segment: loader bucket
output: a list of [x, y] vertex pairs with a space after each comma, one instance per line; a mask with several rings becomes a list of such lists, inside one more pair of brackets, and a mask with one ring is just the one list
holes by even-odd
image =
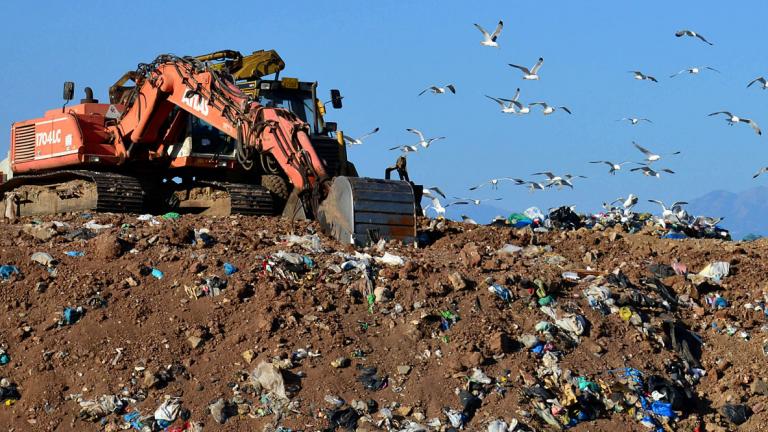
[[416, 206], [414, 190], [410, 183], [401, 181], [339, 176], [334, 179], [326, 199], [321, 203], [317, 217], [323, 230], [343, 243], [358, 246], [365, 246], [383, 240], [400, 240], [406, 243], [414, 243], [416, 236]]

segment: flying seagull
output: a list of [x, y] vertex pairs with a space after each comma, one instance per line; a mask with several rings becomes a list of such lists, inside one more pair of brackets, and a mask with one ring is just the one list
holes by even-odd
[[677, 38], [685, 36], [691, 37], [695, 37], [708, 44], [710, 45], [710, 46], [714, 44], [705, 39], [705, 37], [698, 33], [694, 31], [690, 30], [683, 29], [676, 32], [675, 35]]
[[644, 118], [638, 118], [631, 117], [627, 118], [623, 118], [615, 121], [627, 121], [632, 125], [637, 125], [640, 121], [645, 121], [649, 123], [653, 123], [650, 119]]
[[756, 178], [762, 174], [767, 173], [768, 173], [768, 167], [762, 167], [751, 177]]
[[480, 42], [481, 45], [491, 47], [499, 47], [497, 40], [502, 30], [503, 26], [503, 20], [499, 20], [496, 28], [493, 34], [489, 34], [484, 28], [477, 24], [473, 24], [483, 35], [483, 41]]
[[645, 176], [654, 177], [660, 178], [661, 176], [659, 171], [668, 173], [675, 174], [675, 172], [667, 168], [661, 169], [657, 171], [646, 165], [641, 167], [631, 169], [630, 171], [641, 171]]
[[[633, 145], [646, 156], [645, 161], [651, 163], [660, 160], [662, 155], [658, 154], [655, 154], [646, 148], [643, 147], [633, 141]], [[669, 153], [669, 155], [676, 155], [682, 153], [679, 151], [675, 151], [677, 152]], [[630, 171], [634, 171], [638, 169], [634, 169]]]
[[531, 109], [531, 104], [527, 105], [524, 105], [520, 102], [516, 100], [512, 100], [500, 99], [503, 101], [509, 102], [513, 104], [517, 109], [517, 114], [524, 115], [530, 113]]
[[497, 178], [491, 179], [485, 182], [473, 187], [469, 188], [469, 190], [476, 190], [486, 185], [490, 184], [493, 190], [499, 189], [498, 188], [498, 184], [502, 181], [513, 181], [515, 180], [507, 177], [502, 177], [504, 178]]
[[516, 68], [522, 71], [524, 80], [539, 80], [540, 78], [538, 74], [538, 71], [541, 67], [544, 61], [543, 57], [540, 57], [535, 65], [530, 69], [526, 67], [518, 65], [512, 64], [507, 64], [511, 67]]
[[443, 87], [433, 86], [431, 86], [425, 89], [419, 93], [419, 97], [428, 91], [430, 91], [434, 94], [444, 94], [448, 91], [449, 91], [454, 94], [456, 93], [455, 86], [452, 84], [448, 84]]
[[605, 164], [609, 166], [610, 166], [610, 168], [609, 172], [611, 175], [615, 175], [615, 172], [621, 170], [622, 166], [630, 162], [626, 161], [618, 163], [614, 163], [610, 161], [592, 161], [588, 163], [597, 164]]
[[433, 142], [441, 139], [445, 139], [444, 136], [426, 139], [421, 131], [411, 128], [407, 128], [406, 131], [416, 134], [419, 138], [419, 142], [415, 145], [420, 145], [425, 149], [429, 147]]
[[673, 78], [679, 75], [684, 73], [693, 74], [698, 74], [703, 70], [709, 70], [720, 73], [720, 71], [714, 68], [707, 66], [703, 66], [699, 67], [693, 67], [682, 70], [670, 76], [670, 78]]
[[512, 114], [516, 113], [515, 106], [515, 101], [511, 100], [506, 100], [498, 98], [493, 97], [486, 95], [486, 97], [494, 101], [499, 104], [502, 113], [507, 113]]
[[390, 150], [395, 150], [399, 149], [400, 150], [404, 153], [406, 154], [411, 152], [415, 152], [419, 151], [417, 145], [403, 145], [399, 146], [396, 146], [389, 149]]
[[757, 123], [750, 119], [745, 118], [741, 118], [727, 111], [723, 111], [719, 112], [715, 112], [708, 115], [713, 116], [720, 114], [724, 114], [728, 117], [727, 121], [730, 126], [736, 123], [744, 123], [750, 125], [757, 134], [761, 135], [762, 133]]
[[469, 217], [465, 215], [461, 215], [462, 221], [465, 223], [473, 225], [478, 225], [478, 223], [476, 221]]
[[556, 111], [556, 109], [560, 109], [568, 113], [568, 114], [572, 114], [572, 113], [569, 108], [568, 108], [564, 106], [560, 106], [556, 107], [548, 105], [546, 102], [533, 102], [528, 105], [531, 106], [539, 105], [543, 107], [543, 111], [542, 111], [544, 115], [549, 115]]
[[347, 135], [343, 135], [343, 138], [346, 143], [351, 146], [354, 145], [359, 145], [363, 144], [363, 140], [368, 137], [378, 132], [380, 127], [376, 127], [376, 128], [369, 132], [356, 138]]
[[428, 197], [435, 197], [435, 195], [439, 195], [443, 197], [444, 198], [446, 198], [446, 196], [442, 190], [438, 187], [424, 187], [423, 190], [422, 195]]
[[545, 190], [545, 186], [541, 183], [533, 181], [524, 181], [522, 184], [528, 185], [528, 188], [531, 193], [535, 192], [537, 190]]
[[634, 78], [637, 80], [648, 80], [653, 82], [658, 83], [658, 81], [655, 77], [648, 75], [647, 75], [639, 71], [629, 71], [629, 72], [634, 74]]
[[768, 89], [768, 80], [766, 80], [766, 78], [761, 76], [761, 77], [756, 78], [750, 82], [747, 86], [747, 88], [751, 86], [756, 82], [759, 82], [763, 90]]
[[502, 200], [502, 198], [495, 198], [479, 199], [463, 198], [453, 197], [458, 200], [451, 203], [451, 205], [466, 205], [470, 204], [479, 205], [483, 202], [488, 201], [495, 201]]
[[426, 215], [427, 210], [432, 209], [436, 212], [436, 216], [441, 217], [439, 216], [444, 216], [446, 211], [446, 208], [442, 205], [437, 197], [433, 197], [432, 196], [431, 201], [432, 204], [424, 209], [424, 213], [425, 217]]

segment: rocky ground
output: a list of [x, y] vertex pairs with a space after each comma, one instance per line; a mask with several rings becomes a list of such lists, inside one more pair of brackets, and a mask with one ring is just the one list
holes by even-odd
[[[389, 430], [509, 430], [503, 426], [517, 423], [515, 430], [555, 430], [568, 427], [578, 431], [654, 430], [762, 430], [768, 418], [768, 375], [765, 370], [767, 241], [743, 243], [714, 240], [662, 240], [649, 229], [634, 235], [618, 229], [539, 232], [423, 220], [421, 230], [431, 243], [419, 249], [390, 243], [357, 252], [315, 232], [317, 225], [266, 218], [182, 216], [139, 220], [135, 215], [79, 214], [0, 224], [0, 266], [0, 287], [3, 312], [0, 329], [1, 424], [14, 431], [164, 430], [246, 431]], [[156, 410], [165, 402], [167, 424]], [[708, 264], [721, 263], [698, 275]]]

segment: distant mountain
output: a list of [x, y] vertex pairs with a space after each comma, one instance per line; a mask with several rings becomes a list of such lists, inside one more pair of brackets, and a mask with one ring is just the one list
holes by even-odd
[[689, 212], [695, 215], [704, 215], [714, 217], [726, 217], [720, 225], [729, 230], [734, 239], [740, 239], [749, 234], [757, 234], [768, 237], [768, 186], [759, 186], [737, 193], [719, 190], [713, 191], [689, 201], [687, 208]]

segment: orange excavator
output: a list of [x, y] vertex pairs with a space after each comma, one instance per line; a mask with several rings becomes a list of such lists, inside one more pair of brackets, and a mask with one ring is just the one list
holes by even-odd
[[[285, 64], [275, 51], [257, 51], [246, 57], [236, 51], [221, 51], [196, 57], [181, 57], [165, 54], [126, 73], [109, 89], [110, 103], [98, 103], [89, 87], [79, 105], [65, 106], [74, 97], [74, 82], [64, 83], [64, 107], [47, 111], [43, 117], [12, 124], [8, 180], [1, 184], [2, 215], [10, 217], [91, 210], [135, 213], [172, 211], [217, 214], [281, 215], [292, 218], [316, 218], [324, 230], [344, 243], [362, 245], [384, 239], [415, 241], [415, 217], [422, 188], [409, 182], [356, 177], [354, 166], [347, 161], [341, 133], [323, 119], [326, 104], [316, 98], [316, 84], [278, 77]], [[333, 107], [341, 107], [341, 93], [332, 90]], [[264, 76], [275, 74], [275, 80], [264, 80]]]

